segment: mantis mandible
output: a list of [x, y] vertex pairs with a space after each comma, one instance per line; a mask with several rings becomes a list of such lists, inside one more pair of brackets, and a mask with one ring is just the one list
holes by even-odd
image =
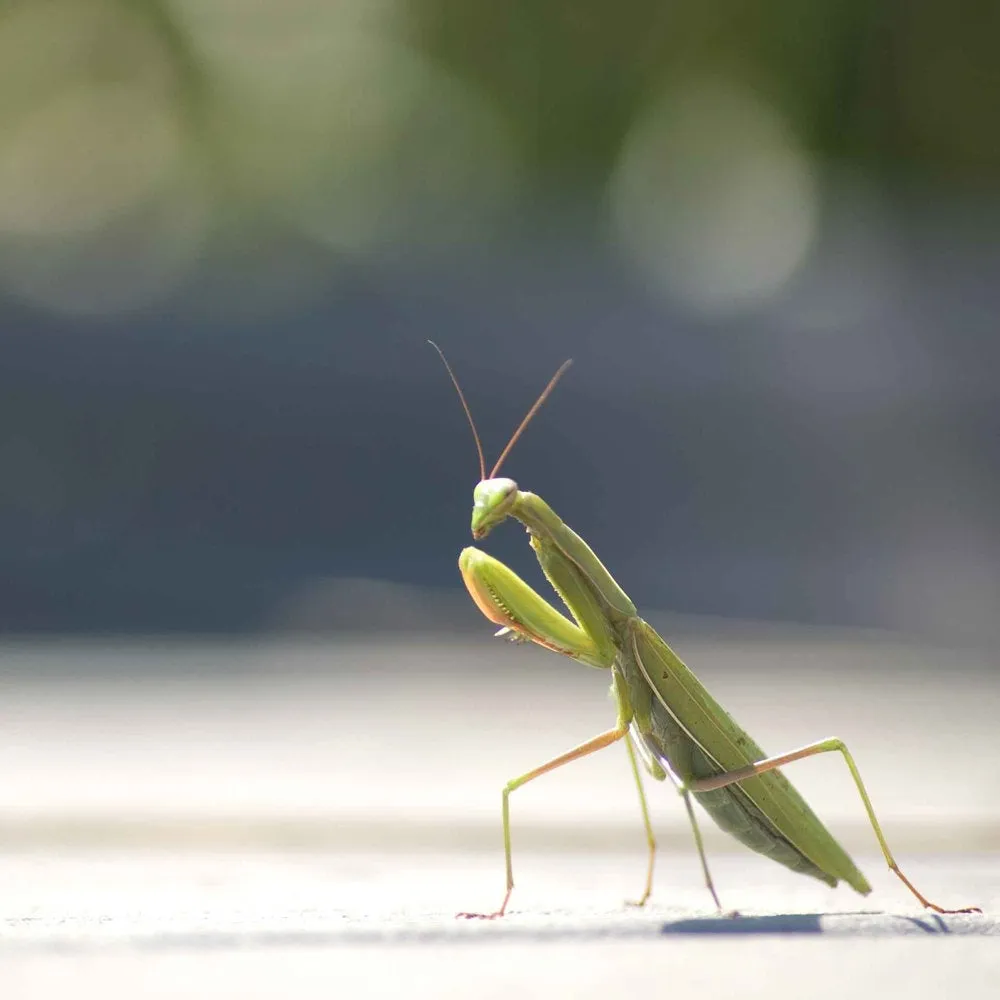
[[637, 788], [648, 848], [645, 888], [634, 905], [643, 905], [651, 895], [656, 847], [638, 761], [655, 781], [670, 779], [682, 798], [693, 833], [705, 883], [719, 912], [723, 912], [709, 869], [692, 801], [694, 797], [720, 828], [752, 850], [791, 869], [835, 886], [842, 880], [863, 896], [872, 891], [867, 879], [778, 768], [821, 753], [842, 753], [887, 864], [922, 905], [942, 914], [980, 912], [978, 906], [947, 910], [925, 898], [901, 871], [890, 850], [853, 757], [840, 738], [825, 739], [777, 756], [768, 756], [728, 714], [660, 636], [637, 614], [637, 609], [590, 548], [539, 496], [520, 490], [515, 480], [497, 475], [508, 454], [571, 363], [567, 361], [557, 371], [515, 431], [487, 477], [483, 449], [472, 415], [457, 379], [438, 345], [431, 343], [443, 361], [461, 401], [476, 443], [480, 468], [471, 521], [473, 539], [483, 539], [509, 516], [523, 523], [544, 574], [573, 617], [571, 621], [506, 566], [478, 548], [468, 546], [460, 553], [459, 566], [464, 583], [481, 612], [509, 639], [533, 642], [595, 668], [610, 670], [618, 717], [614, 727], [509, 781], [502, 791], [502, 818], [507, 887], [500, 907], [491, 914], [461, 913], [460, 917], [496, 918], [504, 915], [514, 887], [508, 799], [513, 791], [540, 776], [623, 740]]

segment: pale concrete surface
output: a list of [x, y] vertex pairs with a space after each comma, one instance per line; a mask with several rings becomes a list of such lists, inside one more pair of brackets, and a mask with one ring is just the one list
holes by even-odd
[[503, 887], [498, 792], [505, 779], [613, 724], [604, 675], [542, 654], [497, 643], [359, 642], [346, 644], [24, 645], [3, 650], [0, 745], [0, 997], [347, 996], [614, 996], [631, 994], [770, 997], [1000, 995], [1000, 783], [994, 739], [1000, 680], [985, 656], [896, 644], [883, 638], [796, 635], [690, 636], [676, 644], [726, 705], [773, 753], [834, 733], [852, 747], [902, 867], [927, 894], [946, 905], [981, 904], [986, 914], [937, 918], [924, 913], [883, 867], [843, 764], [834, 758], [803, 763], [788, 773], [860, 862], [875, 886], [867, 899], [793, 875], [705, 829], [722, 901], [745, 916], [722, 921], [711, 913], [679, 803], [671, 791], [649, 784], [654, 820], [663, 845], [653, 905], [639, 912], [621, 904], [641, 886], [645, 849], [625, 756], [613, 749], [519, 790], [513, 800], [516, 891], [509, 919], [491, 923], [455, 921], [456, 910], [496, 907]]
[[636, 885], [640, 859], [584, 853], [570, 857], [530, 852], [519, 859], [520, 890], [509, 917], [495, 923], [456, 920], [459, 906], [496, 905], [500, 858], [480, 854], [412, 855], [153, 852], [137, 851], [82, 855], [42, 853], [10, 859], [0, 867], [3, 887], [0, 992], [3, 997], [391, 997], [605, 997], [641, 994], [708, 997], [995, 996], [1000, 988], [1000, 872], [995, 859], [912, 858], [910, 875], [948, 901], [981, 901], [987, 914], [937, 917], [920, 912], [895, 885], [876, 877], [878, 900], [789, 878], [766, 881], [769, 865], [746, 865], [741, 855], [716, 856], [713, 867], [729, 904], [747, 907], [739, 919], [718, 918], [705, 906], [705, 892], [691, 877], [691, 859], [671, 853], [662, 859], [656, 901], [642, 911], [622, 906], [622, 892]]

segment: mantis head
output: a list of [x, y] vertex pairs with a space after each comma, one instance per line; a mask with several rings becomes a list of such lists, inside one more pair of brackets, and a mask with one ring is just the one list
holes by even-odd
[[511, 479], [497, 476], [498, 471], [515, 443], [551, 392], [562, 375], [572, 362], [568, 360], [561, 365], [519, 425], [498, 458], [488, 477], [486, 473], [484, 454], [479, 436], [469, 408], [457, 379], [438, 345], [429, 341], [441, 358], [458, 394], [474, 437], [479, 459], [480, 481], [474, 491], [474, 504], [471, 522], [471, 528], [474, 539], [481, 539], [513, 512], [519, 493], [517, 483]]
[[512, 479], [500, 477], [481, 480], [474, 489], [474, 503], [471, 522], [471, 530], [474, 539], [482, 539], [497, 525], [503, 521], [511, 512], [518, 496], [518, 486]]

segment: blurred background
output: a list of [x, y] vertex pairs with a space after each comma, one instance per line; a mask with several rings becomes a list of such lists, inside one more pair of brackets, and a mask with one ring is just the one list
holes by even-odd
[[553, 370], [568, 355], [577, 363], [506, 469], [545, 498], [595, 546], [641, 606], [685, 613], [897, 629], [960, 642], [996, 642], [1000, 593], [1000, 340], [996, 335], [1000, 257], [1000, 10], [977, 3], [931, 6], [844, 2], [748, 4], [538, 2], [498, 4], [443, 0], [21, 0], [0, 13], [0, 618], [5, 632], [247, 632], [291, 623], [321, 626], [332, 580], [382, 581], [459, 590], [454, 558], [465, 541], [476, 457], [457, 400], [425, 338], [439, 340], [461, 379], [493, 457]]
[[[461, 380], [491, 459], [562, 360], [576, 362], [504, 468], [588, 539], [641, 609], [702, 655], [708, 676], [768, 725], [826, 707], [831, 715], [760, 739], [780, 749], [848, 727], [889, 765], [904, 758], [885, 733], [906, 733], [913, 796], [896, 791], [900, 812], [944, 809], [954, 773], [922, 794], [921, 750], [945, 762], [951, 744], [926, 749], [930, 730], [983, 741], [958, 802], [997, 835], [997, 780], [990, 741], [1000, 690], [993, 648], [1000, 638], [1000, 5], [778, 0], [770, 4], [568, 0], [14, 0], [0, 8], [0, 628], [6, 635], [3, 806], [7, 833], [32, 818], [164, 805], [169, 773], [184, 808], [230, 810], [326, 809], [339, 823], [351, 810], [454, 807], [454, 815], [482, 815], [496, 847], [496, 788], [537, 761], [515, 747], [526, 717], [538, 718], [541, 754], [592, 735], [569, 690], [611, 725], [602, 679], [554, 657], [496, 646], [457, 577], [478, 466], [461, 407], [427, 337], [440, 343]], [[419, 797], [419, 753], [460, 723], [464, 746], [488, 732], [480, 806], [445, 788]], [[538, 579], [523, 533], [510, 527], [490, 538], [489, 550]], [[331, 768], [367, 761], [380, 778], [354, 775], [330, 800]], [[385, 789], [407, 737], [410, 797]], [[510, 712], [482, 715], [495, 690], [510, 691]], [[229, 771], [204, 769], [229, 747]], [[269, 766], [274, 795], [256, 799]], [[249, 797], [218, 795], [233, 780]], [[845, 780], [844, 814], [858, 811]], [[454, 746], [433, 766], [448, 774]]]

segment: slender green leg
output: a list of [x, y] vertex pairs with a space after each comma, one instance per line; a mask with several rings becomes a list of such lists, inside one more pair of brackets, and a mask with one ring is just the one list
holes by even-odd
[[771, 757], [748, 766], [726, 773], [692, 781], [688, 787], [693, 791], [706, 791], [724, 787], [811, 756], [827, 752], [839, 752], [843, 755], [861, 798], [886, 862], [888, 866], [919, 901], [925, 907], [942, 914], [981, 912], [980, 907], [969, 907], [953, 910], [945, 909], [930, 901], [920, 893], [899, 868], [893, 856], [876, 817], [874, 809], [857, 767], [845, 744], [839, 738], [829, 738], [781, 755]]
[[638, 907], [643, 907], [651, 894], [657, 845], [650, 818], [647, 801], [637, 761], [636, 754], [631, 735], [626, 733], [625, 742], [633, 775], [636, 783], [647, 841], [648, 849], [648, 859], [647, 872], [644, 891], [640, 899], [634, 901], [626, 900], [627, 905]]
[[686, 808], [691, 826], [700, 860], [706, 885], [720, 914], [724, 912], [712, 879], [708, 865], [702, 837], [693, 807], [690, 791], [686, 788], [682, 788], [680, 792]]
[[502, 793], [502, 815], [506, 870], [506, 893], [499, 909], [493, 913], [485, 914], [461, 912], [455, 916], [462, 918], [477, 919], [495, 919], [503, 916], [514, 886], [512, 870], [512, 858], [509, 813], [509, 795], [516, 789], [540, 776], [571, 762], [598, 751], [627, 736], [627, 725], [617, 727], [599, 735], [569, 751], [550, 760], [523, 775], [508, 782]]

